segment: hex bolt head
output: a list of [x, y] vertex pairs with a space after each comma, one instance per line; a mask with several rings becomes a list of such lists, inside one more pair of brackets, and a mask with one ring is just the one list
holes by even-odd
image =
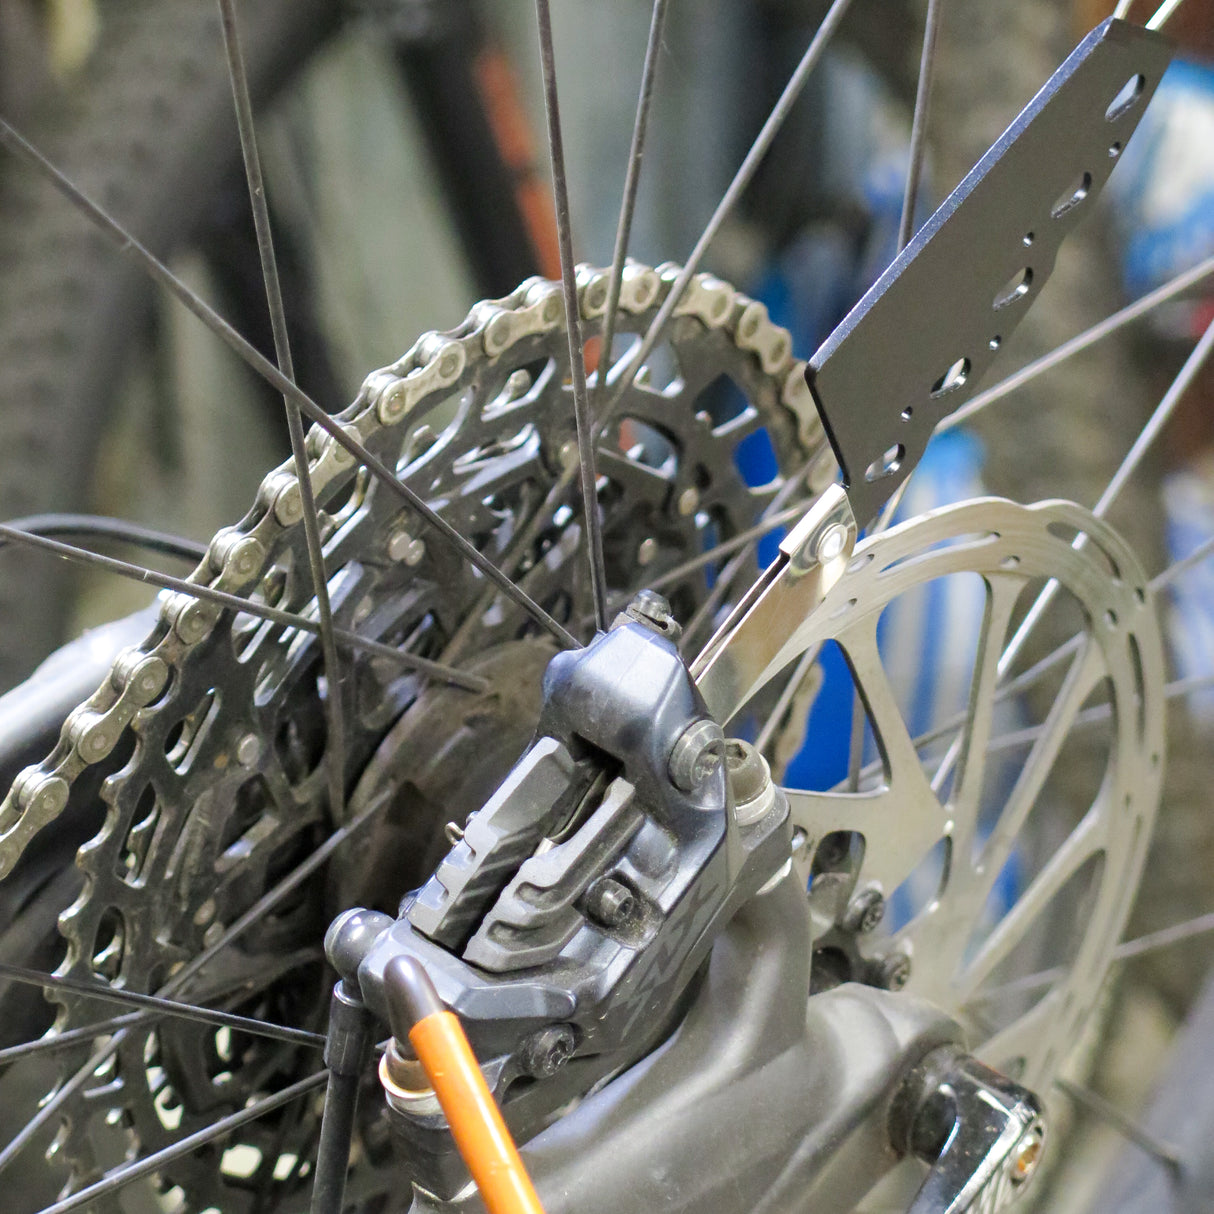
[[241, 766], [250, 767], [256, 763], [262, 752], [261, 740], [255, 732], [249, 732], [240, 738], [236, 745], [235, 754], [238, 762]]
[[672, 748], [668, 764], [668, 773], [674, 786], [684, 792], [692, 792], [712, 775], [722, 764], [725, 753], [725, 741], [720, 727], [712, 720], [705, 718], [694, 722], [685, 729]]
[[520, 1062], [527, 1073], [537, 1079], [551, 1078], [562, 1068], [572, 1054], [575, 1044], [575, 1036], [571, 1027], [563, 1023], [545, 1027], [532, 1034], [524, 1043], [520, 1051]]
[[609, 877], [601, 877], [590, 885], [586, 897], [586, 906], [588, 914], [597, 922], [608, 927], [615, 927], [624, 921], [632, 912], [635, 900], [631, 891], [619, 881]]
[[896, 992], [902, 990], [909, 980], [911, 973], [911, 964], [910, 959], [905, 953], [893, 953], [883, 959], [880, 963], [878, 978], [878, 984], [888, 990]]
[[882, 921], [885, 911], [885, 902], [880, 889], [875, 886], [870, 886], [857, 892], [846, 911], [843, 921], [843, 926], [846, 930], [861, 934], [871, 933]]

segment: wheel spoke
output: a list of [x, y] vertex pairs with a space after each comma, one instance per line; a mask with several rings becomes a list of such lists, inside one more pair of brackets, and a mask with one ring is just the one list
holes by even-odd
[[[716, 582], [685, 627], [680, 647], [684, 652], [688, 651], [695, 637], [706, 622], [711, 620], [725, 599], [734, 581], [753, 556], [757, 548], [758, 535], [748, 539], [718, 574]], [[775, 494], [760, 516], [763, 522], [770, 521], [781, 514], [786, 503], [803, 485], [803, 474], [790, 477]], [[803, 515], [806, 507], [803, 503], [796, 509]]]
[[122, 1029], [160, 1018], [160, 1013], [132, 1012], [16, 1045], [0, 1049], [0, 1065], [6, 1065], [32, 1055], [56, 1053], [84, 1042], [91, 1042], [100, 1037], [105, 1037]]
[[1210, 932], [1214, 932], [1214, 910], [1120, 944], [1113, 950], [1113, 960], [1118, 961], [1129, 960]]
[[596, 629], [607, 630], [606, 580], [601, 523], [598, 507], [595, 432], [588, 401], [584, 350], [577, 296], [571, 222], [559, 106], [549, 0], [536, 0], [545, 106], [567, 332], [584, 517]]
[[906, 184], [899, 227], [897, 252], [901, 253], [909, 243], [914, 225], [914, 216], [920, 178], [925, 154], [930, 96], [933, 79], [939, 28], [944, 0], [928, 0], [923, 42], [913, 115]]
[[648, 127], [649, 114], [666, 16], [668, 0], [654, 0], [653, 8], [631, 141], [613, 254], [596, 388], [601, 413], [606, 408], [608, 401], [607, 375], [616, 328], [616, 314], [622, 289], [623, 275], [634, 217]]
[[976, 396], [968, 403], [941, 421], [935, 432], [942, 433], [962, 424], [984, 409], [1056, 366], [1107, 337], [1168, 301], [1182, 295], [1214, 274], [1214, 256], [1210, 256], [1193, 268], [1120, 310]]
[[1156, 11], [1146, 24], [1146, 28], [1152, 30], [1158, 30], [1164, 25], [1179, 7], [1183, 0], [1163, 0]]
[[95, 203], [5, 121], [0, 118], [0, 143], [45, 177], [123, 253], [134, 258], [151, 278], [168, 291], [265, 381], [297, 405], [304, 414], [330, 436], [389, 491], [401, 499], [465, 559], [567, 648], [579, 648], [579, 642], [506, 576], [387, 466], [308, 396], [105, 211]]
[[1038, 799], [1082, 705], [1103, 672], [1103, 662], [1099, 649], [1090, 642], [1075, 658], [1042, 728], [1042, 732], [1026, 760], [988, 838], [984, 844], [973, 874], [983, 889], [988, 889], [997, 878], [1028, 816]]
[[[1214, 348], [1214, 321], [1211, 321], [1111, 479], [1092, 512], [1098, 518], [1105, 517], [1153, 444]], [[1004, 654], [1004, 668], [1010, 667], [1057, 593], [1058, 583], [1052, 579], [1043, 589], [1030, 608]], [[1086, 546], [1088, 536], [1082, 533], [1076, 537], [1073, 545], [1077, 550]]]
[[115, 987], [101, 982], [86, 982], [49, 974], [0, 961], [0, 977], [20, 983], [54, 989], [89, 998], [152, 1010], [170, 1017], [235, 1029], [250, 1034], [288, 1042], [294, 1044], [320, 1047], [325, 1043], [323, 1035], [252, 1018]]
[[[815, 644], [802, 655], [782, 690], [774, 707], [761, 728], [754, 744], [756, 749], [761, 753], [766, 754], [776, 730], [780, 728], [781, 722], [794, 704], [801, 689], [818, 659], [820, 647]], [[806, 706], [805, 727], [808, 727], [808, 706]], [[797, 745], [795, 753], [802, 748]]]
[[[334, 821], [344, 818], [345, 736], [341, 665], [338, 654], [315, 495], [311, 479], [302, 416], [298, 405], [286, 394], [284, 398], [291, 449], [299, 486], [302, 521], [314, 596], [316, 601], [323, 666], [330, 689], [324, 700], [330, 754], [326, 769], [330, 809]], [[248, 187], [277, 363], [284, 376], [294, 382], [295, 376], [263, 174], [259, 155], [244, 57], [235, 12], [235, 0], [218, 0], [243, 162]]]
[[1182, 1164], [1176, 1148], [1164, 1142], [1099, 1094], [1061, 1077], [1054, 1079], [1055, 1086], [1075, 1102], [1143, 1150], [1157, 1162], [1173, 1173], [1178, 1173]]
[[1029, 1058], [1036, 1052], [1037, 1044], [1046, 1034], [1060, 1002], [1056, 996], [1056, 992], [1051, 992], [1007, 1026], [999, 1030], [978, 1048], [977, 1053], [985, 1062], [997, 1068], [1006, 1066], [1018, 1057]]
[[1157, 591], [1165, 587], [1196, 565], [1200, 564], [1214, 553], [1214, 536], [1211, 536], [1183, 558], [1178, 560], [1154, 577], [1149, 584], [1152, 591]]
[[[6, 524], [0, 524], [0, 538], [55, 554], [75, 563], [102, 569], [126, 578], [218, 604], [228, 609], [312, 634], [320, 633], [320, 625], [317, 621], [226, 592], [74, 546], [46, 537], [24, 532]], [[335, 629], [335, 639], [344, 646], [362, 650], [440, 680], [476, 691], [484, 690], [487, 684], [484, 679], [342, 629]]]
[[121, 1166], [94, 1183], [44, 1209], [40, 1214], [68, 1214], [115, 1192], [144, 1177], [155, 1173], [174, 1160], [189, 1155], [207, 1144], [222, 1138], [245, 1124], [264, 1116], [321, 1087], [328, 1081], [328, 1071], [321, 1071], [286, 1087], [274, 1095], [257, 1101], [238, 1111], [229, 1115], [173, 1144], [132, 1163]]
[[968, 998], [1021, 941], [1055, 896], [1090, 857], [1100, 850], [1103, 842], [1103, 819], [1096, 810], [1090, 810], [1063, 843], [1053, 854], [1015, 903], [994, 928], [960, 975], [958, 983], [964, 997]]
[[[976, 819], [980, 803], [995, 709], [1000, 656], [1022, 583], [1011, 578], [993, 576], [987, 579], [987, 597], [969, 699], [968, 720], [959, 737], [959, 753], [950, 804], [954, 821], [971, 825]], [[954, 842], [966, 855], [971, 841], [971, 836], [958, 834]], [[938, 773], [931, 785], [938, 796], [943, 785]]]
[[612, 386], [611, 402], [600, 420], [600, 425], [606, 424], [639, 371], [656, 346], [706, 253], [724, 221], [733, 210], [794, 105], [810, 75], [851, 4], [851, 0], [833, 0], [805, 53], [717, 206], [663, 303], [639, 345], [612, 367], [610, 378]]
[[[644, 583], [644, 588], [658, 590], [681, 581], [691, 574], [720, 559], [750, 545], [757, 540], [805, 514], [807, 505], [803, 502], [764, 517], [762, 521], [696, 556], [675, 566], [658, 577], [649, 580]], [[617, 609], [626, 605], [637, 591], [615, 596], [610, 602], [611, 607]]]

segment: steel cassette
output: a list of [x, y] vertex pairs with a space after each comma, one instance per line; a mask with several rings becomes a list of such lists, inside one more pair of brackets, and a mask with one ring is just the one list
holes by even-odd
[[[346, 723], [344, 784], [355, 782], [389, 729], [424, 696], [426, 680], [382, 657], [345, 653], [338, 687], [321, 671], [316, 637], [166, 592], [154, 631], [142, 645], [120, 656], [104, 685], [68, 718], [53, 753], [20, 775], [0, 808], [0, 869], [11, 870], [31, 837], [78, 806], [101, 775], [106, 823], [79, 852], [84, 891], [60, 919], [68, 950], [60, 974], [158, 990], [318, 843], [327, 831], [323, 697], [341, 693]], [[457, 330], [424, 335], [398, 363], [370, 375], [341, 422], [566, 626], [585, 636], [589, 621], [563, 313], [558, 285], [533, 279], [504, 299], [477, 304]], [[599, 442], [599, 495], [610, 589], [625, 601], [637, 585], [753, 524], [781, 489], [809, 501], [835, 474], [789, 335], [770, 322], [764, 307], [707, 275], [698, 275], [649, 367], [622, 401]], [[314, 427], [307, 440], [337, 626], [416, 655], [462, 664], [534, 636], [526, 618], [354, 466], [342, 448]], [[123, 1156], [151, 1151], [299, 1073], [300, 1051], [182, 1025], [143, 1025], [118, 1038], [104, 1070], [62, 1104], [60, 1131], [50, 1151], [72, 1189]], [[318, 943], [334, 908], [318, 884], [248, 932], [178, 995], [292, 1023], [313, 1023], [326, 1001]], [[191, 580], [285, 609], [314, 612], [303, 535], [298, 481], [290, 462], [267, 475], [248, 516], [216, 536]], [[238, 1151], [186, 1160], [158, 1181], [191, 1209], [250, 1209], [261, 1186], [300, 1184], [311, 1109], [296, 1123], [254, 1123]], [[677, 275], [678, 267], [628, 265], [617, 324], [622, 344], [639, 340]], [[779, 468], [764, 486], [748, 486], [736, 462], [738, 445], [761, 430]], [[609, 274], [582, 266], [577, 294], [587, 339], [601, 327]], [[703, 600], [709, 584], [702, 568], [669, 592], [685, 619]], [[95, 1020], [92, 1005], [60, 993], [57, 1031]], [[271, 1178], [279, 1160], [293, 1151], [298, 1163], [285, 1180]], [[64, 1053], [65, 1080], [89, 1053]]]

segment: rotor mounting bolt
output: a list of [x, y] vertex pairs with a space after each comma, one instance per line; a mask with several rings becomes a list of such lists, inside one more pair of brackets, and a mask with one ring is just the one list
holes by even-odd
[[603, 926], [613, 927], [617, 926], [630, 916], [635, 903], [633, 893], [625, 885], [611, 877], [601, 877], [591, 884], [586, 894], [586, 906], [589, 916]]
[[572, 1054], [575, 1044], [575, 1036], [571, 1026], [558, 1024], [545, 1027], [532, 1034], [524, 1043], [520, 1052], [520, 1060], [527, 1073], [537, 1079], [551, 1078], [563, 1067]]
[[847, 529], [842, 523], [833, 523], [825, 528], [817, 539], [815, 550], [815, 554], [819, 563], [828, 563], [838, 558], [845, 549], [847, 538]]
[[861, 934], [871, 933], [882, 921], [885, 911], [885, 903], [881, 890], [873, 885], [857, 892], [846, 911], [844, 918], [843, 925], [846, 930]]
[[698, 508], [700, 500], [699, 491], [694, 487], [688, 487], [679, 494], [677, 501], [677, 509], [679, 514], [685, 517], [692, 515]]
[[659, 547], [657, 541], [652, 537], [647, 537], [638, 545], [637, 558], [638, 564], [644, 567], [652, 563], [658, 554]]
[[894, 953], [883, 959], [880, 964], [878, 979], [880, 985], [891, 991], [900, 991], [906, 986], [911, 974], [911, 964], [910, 959], [905, 953]]
[[725, 741], [720, 728], [714, 721], [705, 718], [694, 722], [685, 729], [672, 748], [668, 764], [668, 773], [674, 786], [684, 792], [692, 792], [718, 770], [722, 764], [725, 753]]
[[390, 559], [397, 562], [401, 562], [410, 567], [418, 565], [425, 555], [426, 546], [423, 540], [412, 535], [405, 529], [400, 528], [389, 539], [387, 549]]

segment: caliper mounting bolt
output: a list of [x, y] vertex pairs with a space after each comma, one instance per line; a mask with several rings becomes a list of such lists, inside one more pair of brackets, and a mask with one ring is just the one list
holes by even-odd
[[632, 912], [635, 900], [631, 891], [622, 882], [610, 877], [600, 877], [591, 884], [586, 895], [586, 906], [589, 916], [603, 926], [614, 927], [623, 922]]
[[539, 1030], [531, 1035], [524, 1043], [520, 1052], [520, 1060], [528, 1075], [538, 1079], [551, 1078], [562, 1068], [571, 1056], [576, 1042], [574, 1032], [568, 1024], [554, 1024]]
[[668, 763], [668, 773], [673, 784], [683, 792], [690, 792], [697, 788], [721, 766], [725, 752], [725, 741], [720, 727], [711, 719], [703, 718], [686, 727], [673, 746]]

